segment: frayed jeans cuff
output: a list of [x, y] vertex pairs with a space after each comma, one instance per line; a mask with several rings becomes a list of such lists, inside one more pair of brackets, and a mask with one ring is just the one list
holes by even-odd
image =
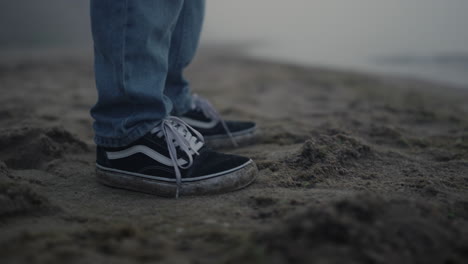
[[103, 136], [97, 135], [94, 138], [95, 143], [99, 146], [104, 147], [123, 147], [128, 145], [137, 140], [145, 135], [161, 122], [160, 120], [152, 122], [144, 123], [133, 129], [129, 134], [122, 138], [111, 138]]

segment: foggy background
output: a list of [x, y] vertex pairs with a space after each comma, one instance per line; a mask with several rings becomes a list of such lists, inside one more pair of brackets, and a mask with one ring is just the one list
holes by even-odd
[[[202, 37], [202, 46], [219, 45], [241, 47], [246, 54], [265, 59], [351, 70], [391, 73], [445, 82], [468, 87], [468, 0], [356, 0], [352, 1], [334, 0], [208, 0], [205, 27]], [[76, 50], [90, 52], [92, 47], [89, 25], [89, 0], [16, 0], [0, 2], [0, 41], [1, 55], [26, 50]]]

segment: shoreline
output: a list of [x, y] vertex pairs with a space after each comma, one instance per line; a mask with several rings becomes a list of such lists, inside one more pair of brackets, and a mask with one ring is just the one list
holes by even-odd
[[[390, 71], [386, 72], [382, 70], [369, 71], [366, 66], [356, 69], [350, 66], [346, 67], [345, 66], [296, 62], [295, 61], [279, 59], [271, 59], [264, 56], [255, 55], [248, 51], [254, 43], [216, 44], [205, 43], [201, 45], [200, 50], [196, 57], [204, 56], [213, 57], [221, 57], [233, 58], [238, 56], [245, 60], [303, 68], [314, 70], [327, 71], [339, 73], [383, 78], [393, 80], [400, 80], [406, 82], [416, 82], [422, 84], [433, 86], [442, 86], [445, 88], [449, 87], [455, 89], [468, 90], [468, 83], [464, 84], [446, 81], [428, 76], [424, 77], [423, 75], [419, 76], [409, 73], [405, 74], [397, 71]], [[92, 61], [93, 57], [92, 50], [86, 46], [92, 46], [82, 44], [78, 46], [65, 48], [53, 47], [32, 49], [28, 48], [12, 49], [0, 51], [0, 65], [5, 65], [23, 62], [54, 61], [66, 59], [73, 60], [85, 60]]]

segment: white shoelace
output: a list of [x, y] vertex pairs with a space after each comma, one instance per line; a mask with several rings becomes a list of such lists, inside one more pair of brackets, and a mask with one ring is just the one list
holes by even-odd
[[234, 147], [237, 147], [238, 145], [237, 143], [224, 120], [223, 120], [221, 116], [214, 106], [206, 99], [196, 94], [193, 94], [192, 99], [192, 108], [198, 108], [202, 110], [203, 114], [207, 117], [217, 121], [221, 123], [226, 132], [230, 139]]
[[[168, 149], [173, 165], [176, 176], [176, 183], [177, 187], [175, 196], [178, 198], [182, 183], [182, 178], [180, 170], [189, 168], [193, 163], [193, 155], [199, 155], [198, 152], [204, 144], [203, 136], [197, 131], [180, 119], [176, 117], [170, 116], [169, 118], [163, 119], [159, 125], [151, 130], [151, 134], [155, 134], [159, 137], [165, 137], [167, 143]], [[182, 164], [178, 163], [177, 151], [177, 147], [186, 154], [188, 161]]]

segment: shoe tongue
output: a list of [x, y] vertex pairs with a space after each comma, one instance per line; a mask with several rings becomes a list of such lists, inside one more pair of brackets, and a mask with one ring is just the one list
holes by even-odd
[[[176, 132], [187, 140], [190, 146], [190, 148], [194, 150], [194, 151], [198, 151], [203, 147], [204, 143], [200, 141], [195, 137], [190, 132], [189, 130], [185, 129], [181, 126], [174, 123], [173, 124], [173, 125], [176, 129], [175, 128]], [[162, 129], [162, 124], [160, 124], [152, 129], [151, 132], [152, 134], [157, 136], [159, 138], [164, 138], [164, 133]], [[178, 144], [175, 145], [178, 146]]]

